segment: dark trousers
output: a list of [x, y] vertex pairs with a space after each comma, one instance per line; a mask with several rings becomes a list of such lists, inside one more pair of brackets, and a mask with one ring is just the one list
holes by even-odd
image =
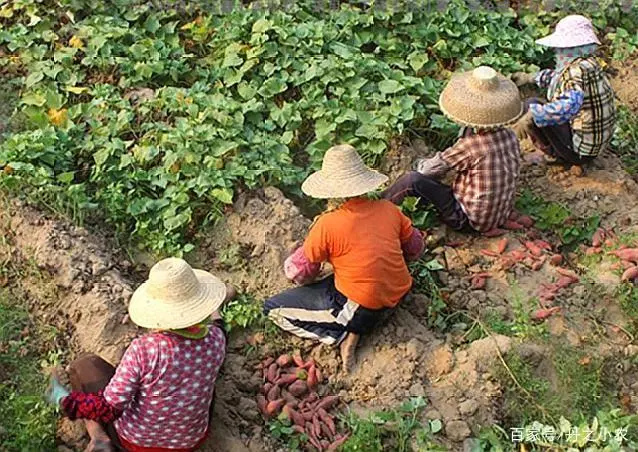
[[415, 197], [419, 198], [419, 206], [433, 205], [437, 210], [442, 222], [455, 230], [461, 230], [466, 228], [469, 224], [468, 219], [454, 195], [451, 187], [415, 171], [407, 173], [399, 178], [395, 183], [383, 192], [382, 196], [386, 199], [398, 205], [400, 205], [406, 197]]
[[[596, 157], [582, 157], [574, 151], [572, 137], [572, 129], [568, 122], [563, 124], [543, 127], [539, 127], [533, 124], [530, 133], [530, 138], [538, 149], [550, 156], [573, 165], [582, 165], [591, 161]], [[541, 99], [535, 98], [531, 98], [525, 101], [525, 110], [529, 110], [529, 105], [545, 103]]]

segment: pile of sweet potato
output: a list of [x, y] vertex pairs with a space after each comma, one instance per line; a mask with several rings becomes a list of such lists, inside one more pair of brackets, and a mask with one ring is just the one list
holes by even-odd
[[319, 368], [313, 360], [304, 361], [300, 354], [283, 354], [276, 359], [271, 357], [264, 359], [256, 368], [261, 371], [264, 383], [260, 393], [256, 398], [258, 406], [265, 419], [276, 417], [285, 418], [291, 422], [293, 429], [299, 433], [307, 435], [310, 443], [319, 451], [328, 450], [334, 450], [346, 441], [348, 436], [337, 432], [335, 418], [331, 411], [338, 405], [339, 397], [332, 395], [320, 396], [318, 390], [324, 378]]

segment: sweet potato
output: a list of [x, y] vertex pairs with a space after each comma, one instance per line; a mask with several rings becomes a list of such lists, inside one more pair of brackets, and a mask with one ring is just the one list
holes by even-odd
[[530, 228], [534, 225], [534, 221], [531, 217], [524, 215], [520, 215], [516, 220], [517, 222], [526, 228]]
[[499, 255], [504, 253], [507, 247], [508, 243], [508, 239], [506, 238], [502, 238], [497, 244], [496, 251]]
[[294, 374], [285, 374], [281, 376], [274, 383], [280, 386], [285, 386], [290, 384], [297, 380], [297, 376]]
[[273, 386], [273, 384], [268, 382], [267, 382], [263, 385], [262, 390], [262, 391], [264, 395], [268, 394], [268, 393]]
[[263, 415], [267, 415], [267, 403], [268, 403], [265, 397], [261, 394], [256, 396], [256, 399], [257, 405], [260, 411]]
[[486, 279], [481, 277], [475, 276], [471, 278], [471, 288], [475, 290], [479, 290], [485, 288], [486, 283]]
[[294, 431], [300, 434], [305, 434], [305, 430], [303, 426], [295, 425], [292, 426], [292, 427]]
[[626, 270], [634, 266], [635, 264], [629, 261], [622, 260], [620, 263], [623, 269]]
[[321, 450], [323, 451], [327, 449], [330, 445], [330, 441], [323, 439], [319, 441], [321, 442], [320, 443], [322, 448]]
[[460, 241], [453, 241], [447, 242], [445, 246], [453, 248], [456, 248], [461, 246], [465, 243], [464, 242], [459, 240]]
[[334, 421], [330, 415], [322, 408], [321, 408], [317, 410], [318, 415], [322, 422], [326, 424], [326, 425], [334, 436], [336, 433], [336, 427]]
[[300, 354], [298, 353], [294, 353], [296, 354], [293, 354], [292, 358], [296, 366], [301, 368], [305, 364]]
[[546, 250], [551, 251], [552, 247], [552, 245], [548, 242], [544, 240], [536, 239], [538, 240], [534, 240], [534, 243], [540, 248]]
[[606, 237], [606, 233], [604, 229], [602, 228], [598, 228], [594, 233], [592, 237], [592, 246], [598, 248], [602, 245]]
[[485, 256], [492, 257], [497, 257], [500, 255], [494, 251], [487, 249], [481, 249], [480, 252], [482, 254]]
[[565, 288], [575, 283], [575, 281], [571, 278], [567, 276], [562, 276], [555, 285], [556, 288], [560, 290], [561, 289]]
[[319, 384], [323, 382], [323, 377], [322, 373], [319, 368], [315, 367], [315, 373], [318, 385]]
[[622, 260], [630, 261], [634, 263], [638, 263], [638, 248], [629, 248], [625, 249], [620, 249], [609, 253], [615, 255]]
[[545, 260], [543, 259], [542, 259], [535, 262], [531, 265], [531, 269], [534, 271], [537, 271], [541, 269], [544, 264]]
[[285, 403], [285, 401], [283, 398], [277, 400], [268, 402], [266, 406], [266, 412], [268, 416], [273, 416], [275, 415], [281, 410]]
[[282, 413], [283, 413], [285, 409], [286, 415], [289, 418], [293, 424], [300, 426], [303, 428], [305, 425], [305, 420], [303, 416], [292, 407], [287, 404], [282, 408]]
[[305, 400], [309, 403], [311, 403], [317, 401], [319, 398], [318, 393], [313, 391], [307, 396]]
[[558, 254], [555, 254], [551, 256], [550, 260], [550, 264], [553, 266], [557, 266], [561, 264], [563, 260], [563, 259], [562, 255]]
[[321, 431], [319, 419], [317, 414], [314, 414], [312, 419], [313, 427], [313, 431], [316, 437], [318, 437], [321, 435]]
[[315, 363], [314, 359], [310, 358], [309, 360], [305, 362], [303, 366], [301, 366], [301, 368], [307, 370], [313, 365], [315, 365]]
[[327, 451], [331, 452], [335, 451], [348, 440], [349, 436], [347, 435], [337, 435], [336, 437], [335, 435], [335, 440], [329, 445]]
[[320, 422], [320, 428], [323, 438], [327, 438], [331, 441], [334, 439], [334, 435], [330, 430], [327, 425], [323, 422]]
[[266, 377], [267, 381], [274, 384], [276, 382], [277, 378], [278, 365], [275, 363], [273, 363], [268, 367]]
[[322, 451], [323, 449], [319, 441], [316, 437], [314, 433], [314, 429], [313, 427], [311, 422], [310, 424], [310, 429], [307, 422], [305, 429], [306, 433], [308, 436], [310, 442], [318, 451]]
[[521, 230], [525, 228], [522, 224], [516, 221], [511, 220], [507, 220], [503, 226], [503, 227], [508, 230]]
[[266, 395], [267, 400], [269, 401], [273, 401], [277, 400], [281, 398], [281, 390], [279, 386], [275, 385], [273, 385]]
[[603, 253], [602, 252], [602, 249], [597, 247], [588, 247], [585, 251], [585, 255], [590, 256]]
[[559, 311], [560, 311], [560, 307], [551, 307], [553, 308], [545, 309], [540, 309], [534, 312], [532, 316], [532, 319], [537, 320], [542, 320], [546, 319], [555, 313]]
[[327, 396], [320, 400], [316, 407], [317, 411], [321, 408], [327, 411], [328, 410], [336, 404], [339, 400], [339, 396], [335, 395], [331, 395], [333, 396]]
[[510, 255], [511, 257], [514, 261], [516, 263], [522, 262], [525, 258], [526, 256], [526, 252], [522, 250], [518, 249], [511, 251]]
[[305, 381], [301, 380], [297, 380], [292, 384], [288, 387], [288, 390], [292, 395], [296, 397], [300, 397], [304, 395], [308, 390], [308, 386]]
[[297, 398], [296, 398], [286, 390], [282, 388], [281, 393], [281, 397], [285, 399], [287, 404], [294, 408], [296, 408], [299, 404], [299, 402]]
[[307, 421], [312, 421], [312, 419], [314, 415], [313, 411], [305, 411], [301, 412], [302, 417]]
[[524, 246], [535, 256], [541, 256], [542, 254], [542, 250], [535, 242], [529, 241], [525, 241]]
[[560, 275], [565, 276], [571, 278], [574, 282], [578, 282], [580, 280], [578, 276], [569, 270], [565, 269], [561, 267], [556, 267], [555, 269]]
[[500, 265], [503, 270], [508, 270], [512, 268], [515, 264], [515, 261], [509, 256], [503, 256], [500, 261]]
[[623, 275], [622, 273], [621, 281], [632, 281], [638, 278], [638, 266], [634, 266], [624, 271]]
[[284, 354], [277, 358], [276, 363], [281, 367], [287, 367], [292, 361], [291, 357], [287, 354]]
[[494, 228], [490, 230], [482, 233], [483, 236], [488, 237], [495, 237], [503, 235], [507, 232], [506, 231], [502, 229], [498, 228]]
[[269, 357], [262, 361], [262, 368], [266, 368], [266, 369], [276, 360], [272, 357]]
[[314, 389], [317, 385], [318, 384], [316, 376], [316, 369], [314, 365], [313, 365], [309, 368], [308, 373], [307, 384], [310, 389]]

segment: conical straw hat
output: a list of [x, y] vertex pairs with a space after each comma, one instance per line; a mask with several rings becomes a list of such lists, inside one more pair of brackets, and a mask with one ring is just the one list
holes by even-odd
[[320, 199], [356, 197], [373, 191], [387, 181], [388, 177], [367, 167], [355, 149], [349, 145], [339, 145], [331, 147], [325, 154], [322, 164], [322, 169], [310, 175], [302, 185], [302, 191], [309, 196]]
[[560, 20], [556, 26], [554, 33], [540, 39], [536, 40], [537, 44], [549, 47], [558, 48], [565, 48], [578, 47], [593, 44], [601, 44], [597, 36], [592, 22], [587, 18], [581, 15], [570, 15]]
[[129, 304], [129, 314], [132, 321], [141, 327], [156, 329], [180, 329], [195, 325], [205, 319], [220, 307], [226, 295], [226, 287], [224, 283], [206, 271], [192, 269], [186, 261], [178, 258], [167, 258], [157, 263], [151, 268], [148, 280], [141, 285], [134, 293]]
[[444, 114], [454, 121], [465, 126], [481, 128], [497, 128], [513, 123], [523, 114], [523, 106], [517, 86], [511, 81], [490, 67], [482, 66], [468, 72], [455, 74], [451, 79], [441, 94], [439, 101], [440, 108]]

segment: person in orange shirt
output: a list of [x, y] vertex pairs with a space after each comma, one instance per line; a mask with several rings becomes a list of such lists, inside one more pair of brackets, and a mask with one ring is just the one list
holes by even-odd
[[[326, 151], [321, 170], [310, 175], [303, 183], [302, 190], [308, 196], [328, 200], [333, 207], [317, 218], [303, 244], [285, 262], [284, 269], [288, 278], [303, 286], [290, 289], [265, 301], [264, 311], [279, 327], [300, 337], [313, 339], [328, 344], [339, 344], [344, 370], [348, 372], [354, 361], [354, 354], [360, 335], [368, 332], [397, 306], [413, 285], [406, 261], [419, 258], [424, 249], [423, 236], [401, 212], [397, 206], [386, 200], [374, 199], [367, 195], [388, 181], [386, 176], [366, 167], [356, 150], [351, 145], [337, 145]], [[315, 282], [324, 262], [329, 262], [334, 269], [334, 274]]]

